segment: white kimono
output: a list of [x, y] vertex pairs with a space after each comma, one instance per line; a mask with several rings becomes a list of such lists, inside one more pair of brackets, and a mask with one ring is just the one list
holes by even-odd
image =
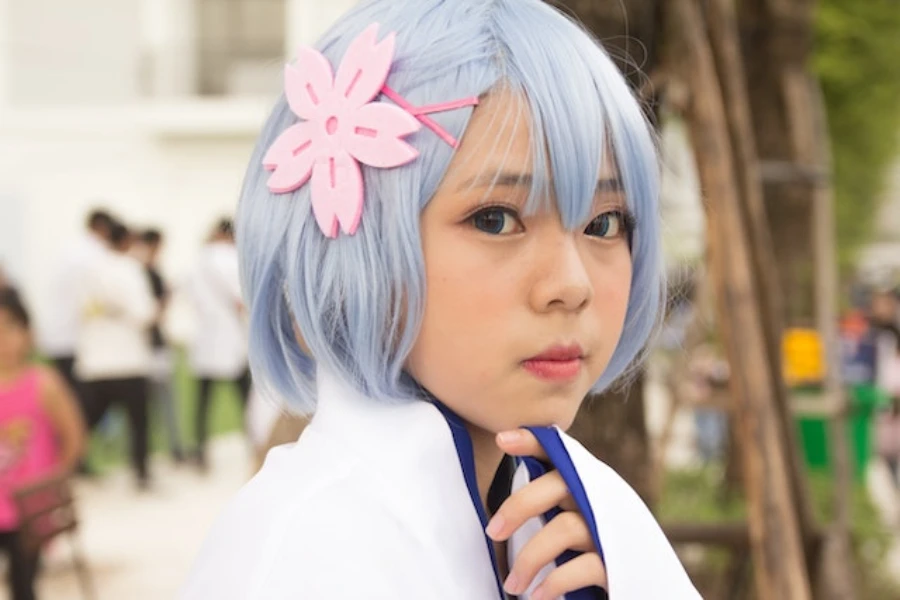
[[[185, 600], [297, 600], [301, 599], [434, 600], [499, 600], [505, 597], [493, 561], [491, 544], [484, 532], [485, 518], [475, 485], [471, 442], [462, 422], [443, 407], [424, 401], [390, 407], [362, 397], [339, 379], [319, 371], [318, 412], [297, 443], [273, 449], [260, 473], [243, 489], [222, 514], [208, 538], [181, 596]], [[620, 477], [557, 428], [533, 429], [567, 483], [589, 524], [608, 571], [609, 597], [613, 600], [693, 600], [700, 597], [656, 521], [635, 492]], [[508, 545], [510, 565], [526, 541], [542, 526], [535, 517], [516, 533]], [[522, 461], [514, 475], [513, 490], [525, 484], [542, 469], [537, 461]], [[597, 588], [568, 594], [566, 600], [605, 598]]]

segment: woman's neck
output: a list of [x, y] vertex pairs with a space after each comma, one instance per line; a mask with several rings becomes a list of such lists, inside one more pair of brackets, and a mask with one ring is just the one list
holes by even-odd
[[27, 368], [27, 364], [18, 364], [16, 365], [0, 365], [0, 385], [5, 385], [18, 380]]
[[[492, 516], [488, 500], [489, 491], [500, 467], [504, 457], [504, 453], [495, 443], [495, 434], [467, 423], [467, 428], [472, 442], [476, 475], [476, 480], [480, 501], [489, 520]], [[509, 573], [506, 543], [502, 542], [492, 542], [497, 562], [496, 566], [501, 578], [505, 579]]]
[[503, 458], [504, 454], [495, 441], [495, 434], [468, 423], [467, 428], [472, 442], [476, 475], [476, 479], [480, 501], [487, 511], [487, 499], [489, 490]]

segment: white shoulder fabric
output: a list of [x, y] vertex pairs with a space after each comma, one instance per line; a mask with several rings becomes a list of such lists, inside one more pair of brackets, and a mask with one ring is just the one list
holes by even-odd
[[586, 492], [603, 550], [608, 579], [610, 600], [644, 600], [652, 598], [665, 598], [669, 600], [696, 600], [701, 598], [655, 518], [638, 494], [611, 468], [597, 459], [578, 442], [561, 431], [557, 430]]
[[[587, 504], [585, 518], [590, 526], [595, 526], [607, 572], [609, 600], [643, 600], [661, 598], [669, 600], [695, 600], [701, 598], [655, 518], [639, 496], [615, 471], [597, 459], [578, 442], [556, 428], [531, 428], [544, 446], [553, 465], [564, 477], [574, 477], [584, 490]], [[510, 538], [508, 558], [510, 566], [527, 543], [543, 526], [543, 518], [532, 518]], [[524, 461], [516, 471], [512, 487], [513, 493], [528, 484], [531, 476]], [[532, 592], [556, 566], [549, 565], [543, 569], [520, 600], [530, 600]], [[586, 598], [583, 590], [570, 595]]]

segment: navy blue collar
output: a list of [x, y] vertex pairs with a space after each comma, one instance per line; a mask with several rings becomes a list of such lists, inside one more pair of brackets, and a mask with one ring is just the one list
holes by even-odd
[[[526, 427], [536, 436], [553, 464], [549, 465], [532, 458], [517, 460], [516, 464], [526, 464], [531, 481], [555, 468], [559, 471], [570, 490], [580, 511], [586, 518], [596, 548], [601, 558], [605, 562], [603, 551], [585, 489], [556, 429], [547, 427]], [[443, 415], [450, 429], [470, 498], [480, 520], [483, 530], [487, 527], [488, 517], [478, 491], [473, 444], [464, 420], [422, 386], [418, 386], [425, 400], [431, 402]], [[591, 587], [566, 594], [565, 600], [608, 600], [608, 594], [600, 587]], [[508, 597], [502, 586], [503, 580], [499, 571], [497, 558], [492, 540], [485, 534], [485, 541], [492, 563], [497, 583], [499, 598], [504, 600]], [[555, 561], [560, 565], [579, 555], [575, 552], [567, 551]], [[544, 520], [548, 521], [560, 513], [558, 508], [544, 515]], [[510, 488], [506, 487], [504, 494], [508, 496]]]
[[[437, 407], [448, 423], [456, 449], [462, 471], [470, 498], [479, 518], [483, 531], [487, 528], [488, 518], [478, 490], [473, 445], [465, 421], [423, 387], [419, 386], [425, 400], [429, 401]], [[507, 596], [502, 586], [503, 581], [498, 568], [498, 562], [493, 542], [485, 533], [484, 538], [491, 560], [500, 599], [506, 600]]]

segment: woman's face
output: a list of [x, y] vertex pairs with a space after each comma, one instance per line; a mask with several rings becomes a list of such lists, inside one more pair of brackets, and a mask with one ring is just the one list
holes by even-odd
[[571, 425], [581, 401], [606, 368], [621, 335], [627, 309], [632, 271], [625, 216], [627, 206], [611, 164], [602, 170], [591, 218], [572, 231], [565, 230], [555, 206], [527, 217], [522, 214], [529, 193], [532, 164], [530, 132], [524, 119], [505, 119], [503, 111], [524, 110], [518, 97], [499, 93], [484, 100], [475, 113], [444, 181], [422, 214], [421, 225], [427, 287], [422, 327], [407, 363], [407, 370], [426, 388], [469, 423], [492, 433], [527, 425]]

